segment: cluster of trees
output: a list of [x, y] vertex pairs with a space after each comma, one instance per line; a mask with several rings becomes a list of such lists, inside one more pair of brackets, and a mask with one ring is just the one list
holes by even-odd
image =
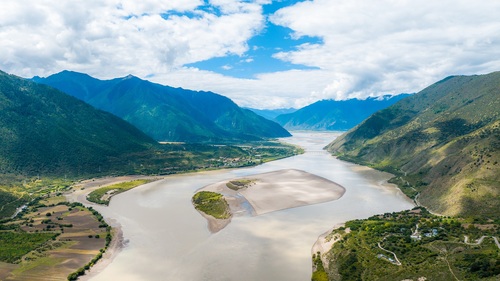
[[228, 204], [224, 198], [223, 195], [215, 192], [205, 191], [200, 191], [193, 195], [192, 201], [196, 209], [206, 214], [218, 219], [228, 219], [231, 215]]
[[[447, 262], [452, 268], [454, 273], [462, 279], [470, 280], [500, 275], [500, 249], [491, 241], [473, 245], [464, 243], [464, 235], [468, 236], [471, 242], [483, 236], [496, 236], [500, 235], [498, 225], [491, 221], [483, 224], [476, 220], [434, 216], [421, 207], [413, 210], [374, 216], [364, 220], [355, 220], [347, 222], [343, 228], [336, 229], [333, 233], [342, 235], [342, 239], [335, 243], [328, 255], [330, 259], [330, 266], [327, 270], [329, 274], [341, 276], [341, 280], [375, 280], [383, 277], [387, 280], [413, 279], [422, 276], [432, 279], [441, 280], [451, 277]], [[396, 254], [402, 265], [398, 266], [390, 263], [380, 256], [388, 254], [380, 249], [378, 245]], [[418, 232], [416, 228], [418, 223]]]

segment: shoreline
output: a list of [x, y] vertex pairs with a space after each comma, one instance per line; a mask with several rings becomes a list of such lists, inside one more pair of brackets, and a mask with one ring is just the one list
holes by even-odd
[[[157, 176], [129, 175], [125, 176], [96, 178], [94, 178], [82, 181], [73, 185], [71, 191], [64, 194], [65, 197], [68, 202], [78, 202], [88, 207], [100, 206], [107, 207], [107, 206], [91, 202], [87, 200], [87, 195], [91, 192], [100, 188], [124, 182], [140, 179], [151, 179], [153, 182], [165, 179], [165, 176], [161, 177]], [[100, 259], [91, 267], [87, 270], [86, 270], [84, 275], [78, 277], [78, 280], [89, 280], [101, 273], [117, 256], [126, 246], [128, 242], [124, 237], [121, 225], [114, 218], [103, 218], [111, 228], [112, 236], [112, 240]], [[134, 188], [137, 188], [144, 185], [141, 185]]]
[[[234, 216], [257, 216], [281, 210], [322, 203], [340, 199], [345, 194], [346, 189], [342, 186], [334, 182], [319, 176], [297, 169], [283, 169], [275, 171], [231, 179], [204, 186], [195, 192], [210, 191], [222, 194], [229, 206], [230, 213]], [[209, 228], [212, 233], [219, 231], [229, 224], [231, 220], [220, 220], [200, 212], [208, 221]], [[251, 181], [249, 185], [236, 190], [228, 187], [228, 183], [235, 180], [246, 180]]]
[[331, 228], [325, 232], [319, 235], [316, 241], [313, 245], [311, 249], [311, 256], [318, 253], [319, 251], [319, 255], [325, 269], [325, 270], [328, 269], [329, 264], [328, 261], [325, 256], [331, 249], [336, 242], [340, 240], [341, 237], [334, 236], [327, 240], [327, 237], [336, 229], [343, 227], [345, 227], [345, 222], [343, 223], [339, 223], [335, 225]]
[[120, 252], [125, 248], [128, 241], [124, 239], [123, 232], [121, 226], [115, 220], [111, 226], [111, 223], [107, 223], [112, 227], [112, 239], [108, 247], [103, 254], [102, 258], [93, 266], [88, 270], [86, 270], [85, 274], [79, 277], [78, 280], [86, 281], [91, 279], [96, 276], [100, 273], [109, 265], [110, 265]]
[[[410, 198], [405, 194], [402, 191], [397, 184], [390, 183], [387, 181], [396, 175], [366, 166], [351, 162], [341, 160], [337, 158], [339, 160], [351, 164], [350, 169], [358, 173], [363, 174], [378, 188], [388, 190], [395, 190], [398, 196], [405, 199], [407, 202], [411, 202], [414, 206], [419, 206]], [[329, 262], [326, 256], [336, 242], [341, 238], [336, 235], [327, 240], [327, 238], [334, 230], [346, 226], [344, 225], [349, 220], [336, 224], [325, 232], [319, 235], [317, 239], [311, 248], [311, 255], [319, 253], [320, 258], [324, 268], [327, 272], [329, 266]], [[314, 273], [314, 263], [312, 269]]]

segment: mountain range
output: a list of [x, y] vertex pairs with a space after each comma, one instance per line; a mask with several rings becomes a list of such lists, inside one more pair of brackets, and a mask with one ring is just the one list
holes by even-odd
[[130, 75], [126, 77], [109, 80], [99, 80], [86, 74], [68, 71], [64, 71], [45, 78], [36, 77], [32, 79], [38, 83], [49, 85], [90, 104], [97, 108], [111, 113], [129, 122], [157, 141], [208, 142], [219, 142], [248, 141], [290, 136], [289, 132], [276, 123], [266, 119], [248, 110], [240, 108], [228, 98], [211, 92], [200, 92], [165, 86], [140, 79]]
[[292, 113], [298, 110], [294, 108], [288, 108], [268, 109], [264, 109], [246, 108], [261, 116], [267, 119], [275, 121], [275, 118], [280, 115], [285, 114]]
[[329, 151], [343, 159], [367, 165], [394, 173], [398, 176], [394, 181], [399, 184], [403, 191], [434, 212], [447, 215], [469, 216], [483, 218], [498, 218], [500, 213], [500, 104], [500, 71], [485, 75], [448, 77], [401, 101], [383, 110], [377, 112], [327, 146]]
[[74, 173], [95, 173], [101, 170], [113, 170], [113, 165], [123, 167], [119, 160], [126, 154], [140, 153], [148, 150], [156, 144], [154, 140], [123, 120], [111, 114], [99, 110], [77, 99], [48, 86], [40, 84], [0, 71], [0, 174], [33, 174], [49, 172], [53, 174]]
[[378, 97], [370, 97], [364, 100], [356, 99], [352, 99], [339, 101], [333, 100], [322, 100], [309, 105], [293, 112], [276, 116], [274, 120], [288, 130], [337, 130], [341, 131], [351, 129], [375, 112], [385, 108], [410, 95], [408, 94], [402, 94], [393, 96], [389, 95]]

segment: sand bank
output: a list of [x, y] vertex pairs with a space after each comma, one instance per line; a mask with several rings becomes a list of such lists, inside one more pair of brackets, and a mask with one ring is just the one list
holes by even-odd
[[[230, 207], [230, 211], [234, 216], [247, 215], [260, 215], [280, 210], [326, 202], [339, 199], [345, 192], [345, 188], [336, 183], [324, 178], [301, 170], [291, 169], [285, 169], [276, 171], [239, 178], [220, 182], [203, 187], [199, 191], [211, 191], [223, 194]], [[250, 183], [245, 187], [237, 190], [230, 189], [227, 185], [230, 181], [246, 180]]]

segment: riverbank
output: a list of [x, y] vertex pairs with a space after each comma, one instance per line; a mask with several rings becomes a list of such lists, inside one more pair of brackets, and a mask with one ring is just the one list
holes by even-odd
[[[336, 280], [347, 276], [354, 279], [379, 280], [496, 280], [500, 275], [499, 259], [500, 249], [497, 236], [499, 232], [498, 224], [492, 221], [470, 224], [471, 219], [434, 216], [422, 207], [416, 207], [410, 210], [375, 215], [365, 219], [347, 221], [344, 228], [333, 229], [331, 233], [320, 237], [318, 243], [325, 242], [325, 237], [336, 237], [336, 243], [327, 246], [327, 255], [321, 254], [322, 261], [321, 268], [327, 274], [329, 279]], [[474, 238], [475, 243], [469, 243], [469, 236]], [[316, 257], [318, 252], [322, 251], [321, 247], [316, 247]]]
[[[87, 206], [97, 206], [100, 205], [87, 200], [87, 195], [92, 192], [100, 188], [135, 180], [148, 180], [148, 183], [154, 181], [163, 179], [166, 177], [135, 175], [126, 175], [126, 176], [94, 178], [82, 181], [73, 185], [70, 191], [63, 194], [68, 202], [78, 202], [86, 205]], [[112, 227], [112, 239], [101, 259], [93, 266], [88, 270], [86, 270], [85, 275], [79, 277], [79, 280], [89, 280], [93, 277], [96, 276], [106, 268], [122, 250], [126, 245], [127, 240], [124, 239], [122, 228], [118, 221], [111, 219], [105, 219], [107, 224]]]
[[124, 239], [123, 232], [121, 226], [117, 222], [113, 220], [113, 221], [107, 223], [112, 227], [112, 238], [111, 242], [101, 258], [98, 263], [97, 263], [88, 270], [86, 271], [84, 275], [77, 279], [81, 281], [85, 281], [90, 280], [104, 270], [107, 266], [111, 264], [115, 258], [123, 249], [126, 246], [127, 240]]

